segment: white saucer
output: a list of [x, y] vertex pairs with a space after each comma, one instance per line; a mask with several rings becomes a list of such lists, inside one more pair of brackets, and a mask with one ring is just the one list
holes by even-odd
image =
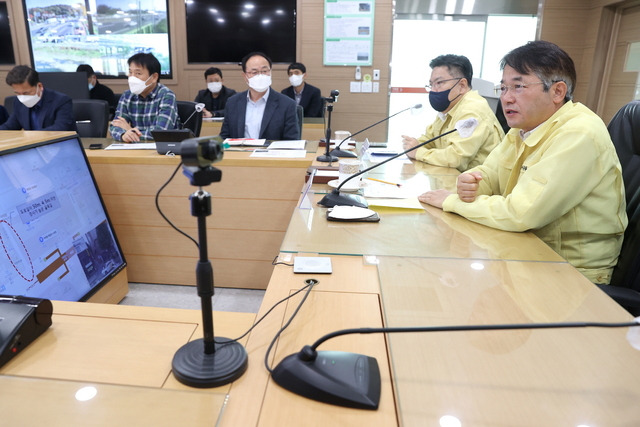
[[[351, 185], [351, 182], [348, 182], [345, 186], [341, 187], [341, 191], [349, 192], [350, 191], [358, 191], [359, 189], [367, 187], [370, 184], [362, 179], [357, 186]], [[339, 184], [338, 183], [339, 179], [335, 179], [328, 182], [328, 185], [333, 188], [337, 188]]]

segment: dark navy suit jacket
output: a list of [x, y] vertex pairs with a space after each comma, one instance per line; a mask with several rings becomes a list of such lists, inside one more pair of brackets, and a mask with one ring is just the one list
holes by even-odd
[[[304, 111], [304, 117], [322, 117], [322, 111], [323, 107], [320, 89], [305, 82], [305, 84], [299, 105], [303, 107]], [[293, 86], [290, 86], [281, 91], [284, 94], [295, 101], [295, 94]]]
[[7, 111], [4, 107], [0, 105], [0, 125], [2, 124], [8, 119], [9, 115]]
[[[64, 94], [44, 88], [41, 99], [33, 108], [38, 108], [38, 130], [57, 131], [76, 131], [76, 124], [73, 112], [71, 98]], [[13, 111], [9, 118], [4, 124], [0, 125], [0, 130], [36, 130], [31, 126], [30, 117], [30, 109], [23, 105], [16, 96], [14, 103]]]
[[[269, 88], [268, 98], [265, 108], [260, 130], [260, 139], [273, 140], [297, 140], [301, 138], [296, 110], [297, 106], [295, 102], [289, 98]], [[237, 94], [228, 99], [225, 107], [224, 118], [220, 135], [223, 138], [243, 138], [245, 129], [245, 121], [247, 102], [247, 91], [237, 93]]]

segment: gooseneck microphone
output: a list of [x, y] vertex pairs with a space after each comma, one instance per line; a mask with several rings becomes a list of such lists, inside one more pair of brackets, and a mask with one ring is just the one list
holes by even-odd
[[335, 149], [330, 152], [331, 156], [342, 157], [357, 157], [357, 155], [350, 151], [341, 150], [340, 148], [343, 143], [349, 139], [377, 125], [384, 122], [397, 115], [409, 110], [422, 108], [422, 104], [417, 104], [407, 108], [400, 111], [377, 122], [349, 136], [341, 141], [336, 145]]
[[299, 352], [286, 357], [270, 372], [274, 381], [282, 387], [304, 397], [335, 405], [364, 409], [378, 409], [381, 387], [380, 373], [376, 359], [369, 356], [353, 353], [337, 351], [316, 351], [317, 346], [334, 337], [350, 334], [439, 332], [502, 330], [600, 327], [607, 328], [631, 327], [640, 326], [640, 317], [631, 322], [615, 323], [583, 322], [515, 324], [474, 325], [410, 327], [363, 328], [341, 330], [325, 335], [310, 346], [306, 346]]
[[331, 155], [329, 151], [330, 147], [331, 125], [331, 120], [333, 108], [333, 102], [337, 102], [339, 94], [339, 90], [332, 90], [329, 97], [322, 97], [323, 103], [328, 104], [326, 105], [327, 117], [327, 125], [326, 129], [325, 136], [326, 145], [325, 154], [317, 157], [316, 160], [320, 162], [326, 162], [330, 163], [339, 159], [335, 156]]
[[201, 113], [203, 110], [205, 106], [205, 104], [203, 103], [197, 103], [194, 110], [188, 118], [181, 124], [181, 128], [183, 129], [192, 117], [197, 113]]
[[406, 150], [370, 167], [350, 176], [328, 194], [323, 197], [317, 204], [327, 207], [333, 207], [337, 205], [344, 206], [354, 206], [366, 208], [368, 205], [364, 197], [357, 195], [341, 194], [340, 189], [349, 181], [365, 173], [382, 165], [403, 155], [451, 133], [458, 131], [462, 137], [466, 137], [471, 136], [478, 124], [478, 120], [474, 118], [461, 120], [456, 123], [455, 128], [419, 144]]

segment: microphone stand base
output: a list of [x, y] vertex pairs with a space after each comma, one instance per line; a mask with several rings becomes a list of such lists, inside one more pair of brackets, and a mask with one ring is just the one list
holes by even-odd
[[336, 351], [318, 351], [315, 360], [303, 360], [298, 353], [287, 356], [273, 369], [271, 376], [278, 385], [294, 393], [307, 398], [330, 404], [354, 408], [376, 410], [379, 405], [381, 389], [381, 381], [379, 369], [376, 359], [365, 355]]
[[[218, 387], [232, 382], [239, 378], [246, 370], [248, 366], [248, 357], [245, 348], [237, 342], [232, 342], [219, 344], [215, 342], [215, 351], [210, 354], [205, 353], [204, 339], [197, 339], [184, 345], [175, 353], [172, 363], [173, 374], [180, 382], [191, 387], [204, 388]], [[229, 338], [217, 337], [218, 341], [229, 341]]]
[[368, 208], [368, 204], [365, 198], [361, 196], [357, 195], [349, 194], [345, 194], [337, 192], [335, 190], [330, 193], [326, 194], [317, 204], [326, 207], [333, 207], [337, 205], [342, 206], [353, 206], [365, 208]]
[[321, 162], [325, 162], [329, 163], [338, 161], [338, 157], [332, 156], [333, 155], [328, 155], [324, 154], [326, 155], [321, 155], [316, 158], [317, 161]]
[[350, 151], [338, 149], [333, 149], [329, 154], [332, 156], [346, 158], [357, 158], [356, 154]]

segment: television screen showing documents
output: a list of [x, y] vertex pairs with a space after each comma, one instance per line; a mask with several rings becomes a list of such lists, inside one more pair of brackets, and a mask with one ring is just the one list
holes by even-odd
[[0, 151], [0, 295], [19, 295], [56, 300], [77, 301], [86, 300], [125, 267], [125, 261], [91, 171], [81, 143], [77, 136], [52, 140], [22, 148]]

